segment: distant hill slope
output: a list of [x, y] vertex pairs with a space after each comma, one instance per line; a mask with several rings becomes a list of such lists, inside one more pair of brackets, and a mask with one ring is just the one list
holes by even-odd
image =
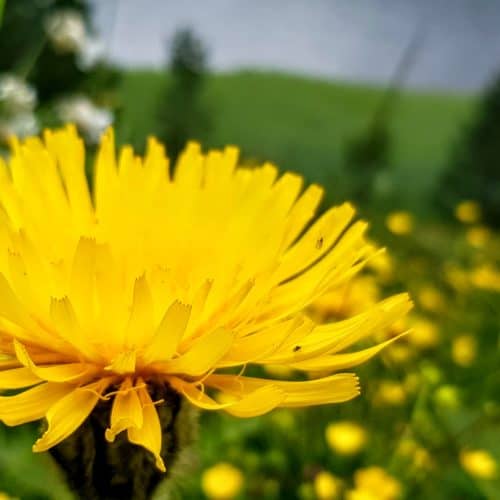
[[[333, 192], [342, 158], [342, 149], [347, 139], [360, 132], [368, 123], [385, 92], [379, 87], [340, 82], [334, 83], [285, 74], [253, 71], [212, 75], [207, 84], [207, 102], [213, 115], [213, 132], [203, 140], [205, 146], [220, 146], [230, 143], [240, 146], [246, 158], [273, 161], [283, 169], [300, 171], [311, 181], [322, 182]], [[474, 108], [474, 97], [468, 95], [405, 91], [397, 99], [391, 121], [393, 140], [393, 155], [390, 163], [392, 188], [402, 203], [410, 207], [417, 207], [434, 183], [447, 158], [451, 146], [459, 130]], [[156, 71], [131, 71], [126, 73], [120, 91], [120, 98], [123, 105], [118, 130], [118, 140], [130, 142], [138, 149], [143, 149], [145, 135], [155, 133], [157, 110], [165, 83], [165, 75]]]

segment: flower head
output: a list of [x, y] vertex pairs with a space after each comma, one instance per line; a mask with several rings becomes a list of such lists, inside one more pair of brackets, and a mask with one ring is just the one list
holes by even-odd
[[[355, 211], [348, 203], [331, 209], [310, 225], [323, 191], [314, 184], [302, 192], [302, 178], [290, 172], [278, 177], [277, 169], [269, 163], [257, 168], [237, 168], [237, 150], [231, 147], [204, 155], [197, 144], [189, 144], [171, 174], [162, 146], [150, 138], [144, 160], [135, 155], [130, 147], [124, 147], [116, 159], [112, 130], [104, 135], [96, 160], [93, 188], [89, 191], [84, 172], [84, 146], [72, 125], [60, 131], [46, 131], [43, 140], [32, 137], [21, 143], [14, 140], [10, 162], [0, 164], [0, 238], [0, 354], [0, 389], [24, 390], [17, 394], [0, 397], [0, 419], [9, 426], [46, 418], [49, 427], [33, 448], [40, 452], [56, 446], [80, 427], [101, 399], [113, 405], [106, 437], [111, 442], [124, 431], [130, 441], [152, 452], [158, 468], [163, 470], [161, 427], [157, 410], [165, 402], [153, 400], [154, 387], [167, 385], [199, 408], [225, 411], [240, 418], [260, 415], [278, 407], [296, 407], [348, 401], [359, 394], [357, 377], [343, 371], [367, 360], [389, 342], [355, 352], [342, 352], [406, 314], [411, 305], [406, 293], [391, 297], [346, 320], [316, 325], [303, 312], [317, 298], [350, 279], [374, 252], [364, 239], [365, 222], [351, 222]], [[248, 364], [283, 365], [297, 370], [341, 372], [317, 379], [291, 382], [243, 376]], [[210, 390], [224, 394], [220, 403]]]
[[346, 496], [348, 500], [369, 500], [373, 499], [384, 500], [394, 500], [400, 497], [402, 488], [400, 483], [383, 469], [377, 466], [371, 466], [357, 470], [354, 476], [355, 489], [348, 492]]
[[411, 233], [413, 229], [414, 223], [413, 218], [411, 214], [405, 211], [397, 211], [389, 214], [386, 219], [386, 225], [389, 230], [394, 234], [399, 235], [407, 235]]
[[480, 449], [475, 450], [463, 450], [460, 454], [459, 458], [462, 466], [470, 475], [483, 479], [494, 479], [497, 475], [497, 464], [493, 456], [488, 451]]
[[229, 500], [237, 496], [243, 487], [244, 479], [243, 475], [239, 469], [228, 463], [221, 462], [204, 471], [202, 477], [202, 487], [203, 491], [208, 498], [216, 500]]
[[341, 480], [336, 477], [330, 473], [326, 471], [321, 471], [315, 476], [314, 483], [314, 489], [316, 496], [319, 500], [334, 500], [339, 498], [342, 486]]
[[348, 421], [342, 421], [329, 424], [325, 433], [328, 444], [334, 451], [342, 455], [353, 455], [358, 453], [364, 448], [367, 440], [367, 435], [365, 429], [357, 423]]
[[481, 209], [478, 203], [474, 201], [470, 200], [464, 200], [458, 204], [455, 208], [455, 215], [458, 220], [463, 223], [475, 223], [479, 221], [481, 217]]

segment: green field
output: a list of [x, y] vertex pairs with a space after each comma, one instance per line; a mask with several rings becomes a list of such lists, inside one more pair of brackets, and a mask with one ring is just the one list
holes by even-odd
[[[245, 71], [211, 76], [207, 83], [205, 100], [211, 112], [213, 128], [209, 137], [201, 138], [206, 145], [221, 146], [230, 143], [241, 147], [245, 157], [273, 161], [284, 169], [303, 172], [310, 181], [320, 182], [335, 192], [335, 185], [342, 184], [342, 152], [347, 141], [365, 129], [385, 94], [383, 88], [358, 84], [322, 81], [284, 74]], [[446, 161], [450, 150], [461, 128], [471, 115], [475, 101], [472, 96], [448, 93], [404, 91], [396, 99], [391, 116], [392, 152], [386, 178], [391, 198], [405, 207], [416, 209], [422, 206], [422, 197], [429, 193]], [[122, 107], [118, 125], [118, 139], [123, 142], [131, 142], [137, 149], [142, 149], [145, 135], [157, 131], [157, 113], [166, 83], [166, 76], [158, 71], [130, 71], [124, 74], [119, 96]]]

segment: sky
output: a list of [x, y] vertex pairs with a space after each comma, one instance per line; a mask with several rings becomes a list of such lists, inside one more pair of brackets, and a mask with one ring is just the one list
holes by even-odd
[[245, 68], [272, 69], [324, 78], [388, 83], [393, 76], [405, 50], [415, 37], [419, 40], [414, 61], [405, 77], [405, 85], [410, 87], [476, 90], [486, 84], [500, 68], [500, 0], [182, 0], [93, 0], [95, 25], [104, 40], [107, 56], [118, 64], [131, 67], [160, 67], [165, 64], [170, 40], [177, 29], [190, 26], [203, 39], [209, 50], [211, 67], [216, 71], [230, 71]]

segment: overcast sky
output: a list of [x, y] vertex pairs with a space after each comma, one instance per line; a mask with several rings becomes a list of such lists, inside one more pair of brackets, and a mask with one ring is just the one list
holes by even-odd
[[162, 66], [166, 57], [168, 42], [177, 28], [190, 26], [203, 38], [210, 51], [210, 63], [214, 70], [231, 70], [250, 67], [269, 68], [324, 77], [387, 82], [392, 76], [405, 48], [417, 30], [422, 33], [423, 40], [407, 80], [408, 86], [478, 89], [500, 68], [500, 0], [181, 0], [93, 0], [95, 7], [95, 24], [105, 41], [108, 56], [118, 63], [129, 66]]

